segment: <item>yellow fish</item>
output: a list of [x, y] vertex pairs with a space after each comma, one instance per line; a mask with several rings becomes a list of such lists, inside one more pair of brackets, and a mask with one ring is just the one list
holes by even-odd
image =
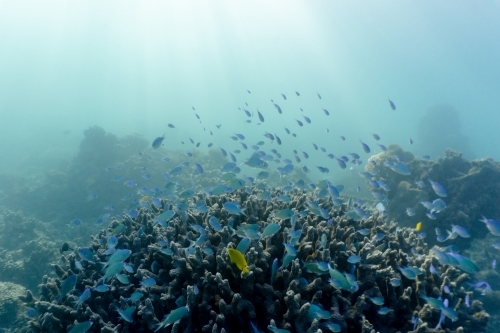
[[247, 263], [245, 258], [242, 253], [235, 249], [229, 248], [228, 249], [228, 254], [232, 263], [236, 264], [237, 267], [244, 273], [249, 273], [249, 271], [247, 267]]
[[149, 196], [144, 196], [140, 198], [139, 201], [147, 201], [145, 202], [149, 201], [150, 201], [150, 200]]
[[415, 229], [417, 230], [415, 231], [420, 231], [422, 227], [422, 222], [418, 222]]

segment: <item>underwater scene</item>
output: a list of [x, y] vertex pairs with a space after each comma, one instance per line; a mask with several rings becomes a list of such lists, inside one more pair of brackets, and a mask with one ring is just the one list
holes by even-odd
[[169, 1], [19, 1], [0, 1], [0, 332], [109, 333], [117, 332], [294, 333], [359, 332], [365, 333], [500, 332], [500, 163], [499, 98], [500, 78], [500, 2], [452, 1], [246, 1], [217, 0]]

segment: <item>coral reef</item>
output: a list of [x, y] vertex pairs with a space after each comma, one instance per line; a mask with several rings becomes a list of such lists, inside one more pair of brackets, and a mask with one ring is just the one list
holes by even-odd
[[[440, 310], [429, 307], [419, 295], [446, 298], [458, 314], [458, 320], [445, 319], [440, 326], [450, 331], [484, 330], [488, 317], [478, 299], [468, 308], [463, 301], [467, 293], [466, 283], [472, 277], [452, 266], [442, 265], [428, 253], [428, 247], [412, 228], [399, 228], [375, 211], [368, 218], [355, 221], [346, 215], [347, 205], [335, 209], [330, 199], [321, 199], [316, 202], [328, 212], [331, 222], [313, 213], [306, 202], [312, 200], [311, 194], [298, 189], [291, 190], [292, 201], [286, 204], [276, 199], [278, 191], [274, 192], [271, 201], [254, 199], [260, 191], [254, 188], [251, 194], [242, 189], [222, 196], [195, 196], [191, 201], [204, 200], [209, 209], [206, 213], [176, 210], [178, 214], [164, 225], [158, 222], [161, 213], [172, 208], [170, 203], [163, 198], [160, 207], [142, 208], [135, 219], [125, 214], [121, 220], [113, 220], [108, 229], [95, 236], [88, 247], [95, 255], [87, 260], [80, 259], [76, 251], [64, 255], [67, 265], [54, 265], [58, 278], [44, 277], [39, 287], [40, 296], [28, 302], [40, 315], [29, 322], [33, 332], [63, 332], [77, 323], [92, 321], [90, 332], [124, 331], [147, 332], [157, 329], [164, 316], [185, 305], [190, 311], [172, 325], [171, 332], [251, 332], [252, 324], [261, 329], [274, 322], [277, 327], [298, 333], [328, 331], [327, 324], [336, 323], [344, 332], [393, 332], [414, 330], [413, 316], [418, 313], [418, 332], [431, 332], [439, 319]], [[125, 262], [128, 268], [118, 270], [128, 280], [112, 276], [108, 291], [98, 292], [99, 280], [104, 273], [97, 261], [105, 262], [106, 239], [110, 230], [122, 223], [127, 229], [118, 235], [118, 248], [132, 250]], [[249, 271], [244, 274], [229, 258], [227, 248], [237, 248], [245, 229], [254, 224], [262, 231], [271, 222], [279, 224], [280, 230], [270, 237], [252, 239], [248, 250], [243, 250]], [[297, 255], [282, 266], [273, 279], [273, 258], [286, 258], [284, 243], [288, 240], [290, 232], [301, 229], [301, 235], [297, 243]], [[248, 216], [232, 215], [222, 208], [227, 201], [239, 202]], [[293, 207], [296, 221], [275, 218], [276, 211]], [[68, 277], [77, 275], [76, 286], [65, 296], [61, 294]], [[402, 266], [420, 270], [418, 275], [408, 278], [399, 273]], [[304, 263], [325, 263], [328, 269], [312, 272]], [[117, 320], [129, 306], [134, 306], [131, 320]], [[91, 289], [91, 297], [74, 306], [86, 287]], [[215, 231], [208, 220], [216, 215], [223, 227]], [[354, 265], [347, 260], [352, 255], [359, 255], [360, 261]], [[431, 263], [440, 269], [439, 277], [429, 271]], [[131, 299], [133, 293], [139, 291], [145, 296], [138, 299]], [[142, 283], [151, 276], [155, 281], [154, 286]], [[355, 230], [368, 229], [369, 233], [363, 236]], [[380, 306], [373, 303], [376, 296], [383, 300]], [[442, 290], [443, 283], [450, 287], [450, 294]], [[381, 313], [381, 305], [389, 308], [388, 314]], [[83, 266], [79, 272], [75, 265], [77, 259]], [[397, 279], [401, 284], [391, 284], [390, 279]]]
[[[454, 243], [461, 248], [468, 248], [472, 239], [483, 238], [488, 232], [484, 224], [479, 221], [481, 215], [490, 216], [500, 216], [500, 207], [497, 203], [497, 199], [500, 195], [500, 164], [490, 159], [485, 159], [469, 161], [463, 158], [461, 154], [448, 149], [444, 157], [431, 160], [419, 158], [395, 145], [391, 145], [385, 152], [372, 156], [370, 160], [376, 161], [378, 165], [367, 164], [367, 170], [380, 169], [379, 177], [387, 183], [391, 189], [387, 194], [389, 201], [387, 207], [388, 219], [396, 221], [403, 226], [415, 226], [417, 222], [423, 221], [423, 230], [429, 235], [426, 241], [431, 245], [435, 245], [434, 228], [450, 229], [452, 224], [463, 226], [471, 232], [471, 238], [457, 238]], [[440, 182], [447, 190], [447, 197], [442, 198], [446, 203], [446, 207], [432, 220], [426, 216], [426, 209], [420, 202], [425, 201], [431, 201], [438, 198], [430, 186], [429, 179]], [[383, 163], [395, 160], [396, 156], [401, 157], [411, 170], [411, 176], [398, 175]], [[406, 212], [407, 207], [414, 209], [416, 215], [409, 217]], [[421, 188], [414, 183], [421, 180], [426, 187]]]

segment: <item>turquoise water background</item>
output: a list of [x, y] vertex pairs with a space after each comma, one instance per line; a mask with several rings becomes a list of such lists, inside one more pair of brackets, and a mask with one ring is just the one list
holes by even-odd
[[[285, 137], [283, 127], [297, 127], [294, 119], [300, 119], [300, 106], [313, 122], [310, 128], [301, 130], [309, 140], [284, 141], [283, 149], [312, 150], [310, 140], [335, 149], [340, 134], [348, 138], [341, 151], [359, 149], [359, 140], [369, 141], [370, 133], [379, 133], [385, 143], [398, 143], [409, 150], [409, 136], [415, 141], [413, 150], [422, 154], [433, 147], [419, 146], [418, 122], [431, 106], [449, 104], [459, 112], [462, 133], [467, 137], [472, 157], [500, 157], [496, 143], [500, 137], [498, 126], [500, 54], [500, 3], [496, 1], [473, 2], [463, 1], [378, 1], [374, 2], [312, 1], [29, 1], [0, 1], [0, 150], [2, 154], [1, 170], [13, 170], [34, 165], [51, 167], [56, 159], [74, 156], [86, 128], [96, 124], [119, 136], [136, 132], [150, 139], [168, 132], [166, 143], [171, 149], [179, 149], [188, 132], [195, 140], [223, 146], [236, 131], [261, 141], [263, 132], [245, 127], [245, 115], [237, 109], [248, 102], [250, 111], [260, 110], [266, 117], [266, 130]], [[280, 118], [269, 99], [277, 100], [286, 112]], [[223, 124], [217, 137], [210, 138], [207, 131], [217, 124]], [[204, 133], [192, 113], [191, 105], [202, 118]], [[166, 123], [174, 123], [179, 130], [167, 132]], [[397, 105], [397, 111], [389, 109], [388, 97]], [[320, 106], [332, 112], [329, 118], [323, 116]], [[447, 128], [448, 123], [442, 120], [437, 128]], [[288, 102], [282, 100], [280, 93], [288, 95]], [[295, 97], [295, 90], [301, 93], [300, 99]]]

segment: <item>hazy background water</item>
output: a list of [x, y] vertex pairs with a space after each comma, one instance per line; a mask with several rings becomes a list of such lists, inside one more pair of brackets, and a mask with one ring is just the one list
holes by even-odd
[[[359, 140], [370, 141], [370, 133], [378, 133], [386, 144], [396, 142], [409, 149], [409, 136], [415, 141], [413, 151], [436, 155], [428, 143], [438, 141], [442, 130], [456, 130], [456, 120], [424, 118], [428, 109], [438, 105], [448, 104], [458, 112], [462, 133], [469, 141], [455, 144], [470, 157], [500, 157], [496, 144], [500, 137], [498, 129], [500, 34], [500, 2], [436, 1], [403, 2], [397, 1], [355, 2], [327, 1], [21, 1], [0, 1], [0, 132], [1, 170], [16, 170], [32, 166], [52, 168], [62, 158], [71, 158], [77, 150], [85, 129], [95, 124], [119, 136], [136, 131], [149, 139], [167, 133], [166, 147], [182, 148], [180, 140], [187, 140], [187, 132], [196, 141], [232, 146], [227, 136], [239, 131], [255, 141], [262, 140], [265, 129], [282, 136], [284, 152], [295, 148], [311, 151], [311, 140], [338, 154], [360, 149]], [[260, 110], [266, 116], [266, 127], [261, 129], [245, 123], [246, 116], [236, 108], [245, 106], [248, 101], [250, 111]], [[300, 106], [313, 121], [313, 125], [298, 128], [294, 119], [300, 119]], [[284, 125], [298, 134], [297, 140], [291, 140], [284, 132]], [[285, 112], [280, 117], [269, 100], [280, 103]], [[222, 128], [213, 139], [207, 132], [222, 123]], [[344, 135], [349, 138], [340, 149], [338, 135]], [[194, 117], [191, 105], [202, 118], [202, 126]], [[388, 97], [397, 105], [396, 112], [389, 109]], [[326, 118], [320, 110], [324, 107], [332, 113]], [[167, 123], [174, 123], [178, 130], [167, 130]], [[289, 99], [284, 102], [279, 93], [285, 93]]]

